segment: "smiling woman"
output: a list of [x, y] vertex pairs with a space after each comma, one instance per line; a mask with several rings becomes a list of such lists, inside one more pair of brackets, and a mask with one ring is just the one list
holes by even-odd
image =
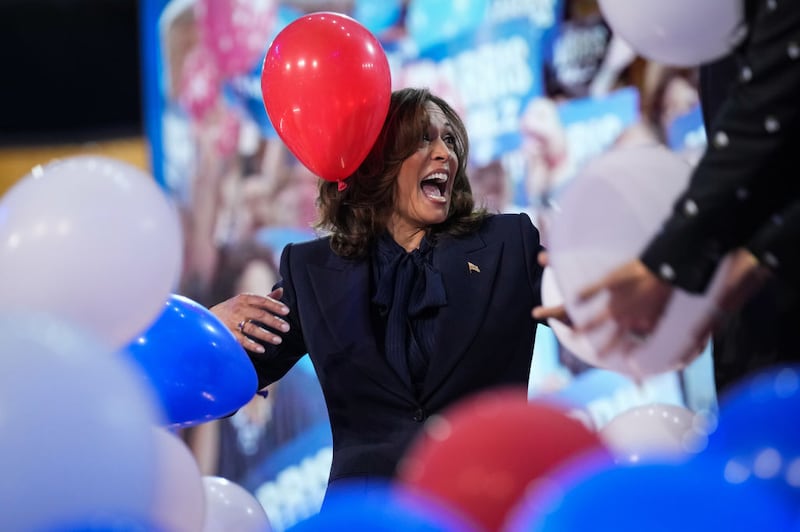
[[416, 152], [406, 158], [401, 167], [397, 180], [397, 198], [394, 211], [389, 221], [388, 228], [394, 238], [407, 251], [412, 251], [418, 247], [428, 227], [446, 221], [453, 181], [449, 177], [455, 175], [460, 161], [456, 151], [456, 138], [452, 131], [451, 123], [440, 106], [431, 101], [425, 104], [428, 124]]
[[281, 378], [307, 352], [311, 357], [326, 399], [333, 437], [333, 458], [329, 488], [357, 484], [367, 490], [394, 475], [396, 466], [427, 418], [458, 401], [484, 389], [507, 385], [526, 390], [536, 327], [530, 312], [540, 301], [539, 235], [527, 215], [491, 215], [475, 208], [466, 170], [469, 140], [462, 120], [447, 102], [425, 90], [408, 88], [393, 92], [384, 125], [365, 161], [348, 178], [342, 191], [335, 182], [323, 182], [320, 191], [320, 228], [329, 235], [307, 243], [287, 245], [281, 258], [279, 287], [266, 297], [243, 294], [211, 308], [246, 346], [263, 387]]
[[[320, 191], [321, 229], [332, 232], [332, 247], [338, 254], [348, 257], [364, 256], [381, 232], [388, 231], [407, 252], [419, 246], [425, 233], [465, 233], [476, 228], [487, 214], [483, 211], [476, 211], [466, 170], [468, 155], [467, 131], [460, 117], [448, 103], [427, 91], [404, 89], [393, 94], [387, 119], [378, 138], [364, 163], [346, 180], [349, 190], [343, 193], [330, 183], [323, 184]], [[437, 192], [433, 192], [430, 182], [436, 182]]]

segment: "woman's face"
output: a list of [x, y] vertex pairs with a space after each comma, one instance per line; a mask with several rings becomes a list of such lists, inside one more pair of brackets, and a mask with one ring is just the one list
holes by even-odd
[[430, 226], [444, 222], [448, 215], [453, 184], [458, 166], [458, 158], [455, 151], [456, 139], [449, 122], [441, 109], [434, 103], [428, 102], [426, 106], [429, 122], [419, 143], [418, 149], [403, 162], [397, 180], [394, 210], [389, 223], [389, 230], [397, 238], [401, 232], [408, 235], [413, 234]]

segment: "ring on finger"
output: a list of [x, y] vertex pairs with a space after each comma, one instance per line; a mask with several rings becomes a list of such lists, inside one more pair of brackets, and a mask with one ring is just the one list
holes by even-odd
[[244, 332], [243, 331], [244, 326], [251, 320], [241, 320], [237, 325], [237, 328], [240, 332]]

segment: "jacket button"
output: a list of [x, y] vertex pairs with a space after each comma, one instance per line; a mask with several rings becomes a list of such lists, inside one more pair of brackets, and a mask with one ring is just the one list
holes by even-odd
[[425, 420], [426, 416], [424, 410], [420, 408], [415, 411], [413, 418], [413, 420], [417, 422], [421, 422]]

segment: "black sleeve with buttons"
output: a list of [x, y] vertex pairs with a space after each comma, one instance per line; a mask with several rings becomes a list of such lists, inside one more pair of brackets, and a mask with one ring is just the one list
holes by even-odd
[[796, 287], [800, 287], [800, 201], [797, 201], [779, 213], [774, 215], [766, 225], [746, 247], [758, 258], [760, 262], [770, 268], [780, 277], [790, 282]]
[[760, 0], [746, 2], [748, 35], [735, 51], [738, 75], [709, 130], [709, 143], [705, 154], [695, 169], [688, 188], [677, 200], [672, 214], [641, 255], [642, 261], [661, 278], [690, 292], [703, 293], [722, 257], [733, 248], [747, 246], [767, 266], [778, 272], [797, 275], [797, 270], [782, 266], [783, 259], [797, 264], [798, 240], [797, 202], [800, 198], [800, 179], [795, 174], [800, 164], [800, 3], [794, 0]]

